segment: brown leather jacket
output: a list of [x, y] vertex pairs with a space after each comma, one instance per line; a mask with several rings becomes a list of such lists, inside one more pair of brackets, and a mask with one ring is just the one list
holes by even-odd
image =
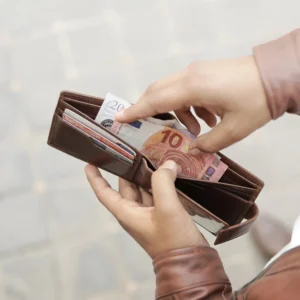
[[[258, 300], [292, 300], [300, 299], [300, 247], [292, 249], [282, 255], [264, 270], [253, 280], [237, 292], [233, 292], [228, 278], [224, 270], [222, 263], [216, 250], [210, 247], [199, 246], [190, 248], [175, 250], [158, 255], [153, 262], [157, 285], [156, 294], [156, 300], [198, 300], [202, 299], [217, 300], [237, 299]], [[300, 28], [286, 35], [279, 39], [254, 48], [254, 55], [260, 72], [267, 97], [268, 103], [273, 119], [280, 117], [285, 112], [300, 114]]]

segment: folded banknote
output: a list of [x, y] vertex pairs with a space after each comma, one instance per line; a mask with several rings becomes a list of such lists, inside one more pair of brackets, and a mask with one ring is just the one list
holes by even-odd
[[203, 153], [196, 157], [188, 154], [189, 144], [197, 137], [193, 135], [175, 118], [169, 116], [165, 119], [152, 117], [144, 120], [137, 120], [128, 124], [115, 121], [115, 115], [119, 112], [133, 105], [122, 99], [111, 94], [107, 94], [101, 107], [98, 113], [95, 121], [108, 129], [113, 133], [137, 149], [150, 160], [153, 165], [157, 168], [167, 160], [174, 160], [181, 168], [181, 174], [190, 178], [195, 178], [210, 181], [218, 181], [228, 168], [226, 164], [221, 161], [218, 155], [214, 154], [207, 154]]

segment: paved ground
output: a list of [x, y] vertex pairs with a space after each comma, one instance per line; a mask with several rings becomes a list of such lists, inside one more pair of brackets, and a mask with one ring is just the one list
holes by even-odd
[[[136, 100], [139, 94], [154, 80], [181, 68], [196, 59], [210, 59], [250, 54], [252, 45], [274, 38], [299, 26], [299, 1], [292, 0], [246, 0], [158, 0], [149, 1], [127, 0], [92, 0], [86, 1], [72, 0], [0, 0], [0, 219], [0, 298], [4, 300], [38, 300], [153, 299], [154, 285], [151, 261], [135, 243], [123, 232], [110, 215], [96, 201], [88, 186], [83, 173], [83, 163], [47, 147], [46, 140], [52, 114], [60, 91], [66, 89], [102, 96], [108, 91], [127, 99]], [[224, 152], [266, 181], [266, 187], [258, 201], [263, 211], [272, 213], [291, 225], [299, 212], [298, 195], [300, 172], [296, 165], [300, 159], [297, 136], [300, 122], [295, 116], [286, 116], [279, 121], [271, 124], [248, 139]], [[254, 248], [250, 238], [247, 236], [218, 247], [229, 275], [236, 288], [255, 275], [264, 262]], [[112, 183], [116, 187], [116, 178], [107, 175]]]

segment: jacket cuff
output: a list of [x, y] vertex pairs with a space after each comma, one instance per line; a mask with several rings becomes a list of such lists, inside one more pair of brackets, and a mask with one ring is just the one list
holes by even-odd
[[300, 29], [298, 29], [278, 39], [265, 44], [260, 45], [253, 48], [253, 52], [264, 86], [270, 111], [273, 119], [276, 119], [286, 112], [300, 114], [300, 33]]
[[153, 261], [154, 269], [156, 276], [156, 299], [157, 299], [166, 295], [182, 291], [189, 288], [206, 285], [222, 283], [225, 284], [231, 284], [224, 270], [223, 265], [216, 250], [210, 247], [204, 246], [198, 246], [196, 247], [192, 247], [169, 251], [156, 256]]

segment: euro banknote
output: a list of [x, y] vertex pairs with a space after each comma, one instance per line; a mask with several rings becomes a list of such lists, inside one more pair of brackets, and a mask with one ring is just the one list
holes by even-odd
[[142, 154], [148, 158], [156, 169], [167, 160], [174, 160], [181, 168], [181, 175], [188, 177], [209, 181], [218, 182], [228, 167], [216, 154], [209, 154], [203, 153], [196, 157], [188, 154], [189, 145], [196, 136], [192, 135], [184, 126], [179, 123], [175, 116], [164, 114], [159, 117], [153, 117], [142, 120], [137, 120], [130, 123], [118, 123], [115, 119], [115, 114], [133, 105], [122, 99], [111, 94], [107, 94], [96, 118], [97, 122], [134, 147], [139, 150]]

